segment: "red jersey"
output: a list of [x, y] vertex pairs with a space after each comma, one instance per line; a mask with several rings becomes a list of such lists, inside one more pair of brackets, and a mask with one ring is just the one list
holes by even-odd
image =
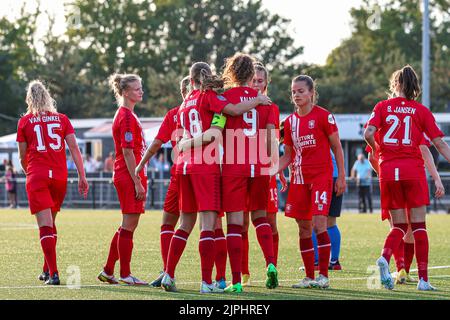
[[[113, 122], [112, 129], [116, 155], [114, 163], [114, 173], [113, 171], [114, 179], [120, 180], [126, 178], [129, 174], [123, 154], [122, 148], [128, 148], [133, 149], [133, 153], [137, 164], [140, 162], [146, 150], [146, 145], [143, 130], [140, 122], [136, 114], [129, 109], [122, 106], [116, 111]], [[147, 174], [147, 167], [146, 165], [140, 174], [141, 178], [145, 177]]]
[[65, 114], [46, 112], [38, 117], [30, 113], [25, 115], [18, 121], [17, 138], [17, 142], [27, 142], [27, 150], [26, 154], [27, 160], [27, 175], [41, 175], [44, 177], [53, 178], [57, 180], [67, 180], [67, 170], [65, 146], [65, 136], [75, 133], [73, 128], [69, 120]]
[[[186, 137], [195, 137], [201, 134], [210, 128], [214, 113], [221, 113], [224, 107], [229, 103], [226, 98], [212, 90], [201, 91], [199, 90], [193, 90], [185, 100], [178, 110], [178, 118], [177, 129], [182, 129]], [[217, 143], [214, 142], [209, 145], [198, 147], [179, 154], [177, 160], [177, 166], [176, 170], [177, 174], [220, 174], [219, 154], [216, 149]]]
[[391, 181], [425, 179], [424, 162], [419, 147], [424, 137], [423, 132], [432, 140], [437, 137], [443, 137], [444, 135], [438, 127], [432, 114], [426, 107], [415, 101], [404, 99], [406, 98], [398, 97], [380, 102], [376, 105], [367, 124], [376, 127], [379, 135], [380, 180]]
[[[227, 120], [224, 133], [224, 150], [222, 170], [222, 175], [227, 176], [238, 176], [251, 177], [260, 176], [265, 173], [261, 169], [270, 167], [270, 159], [267, 155], [266, 131], [265, 130], [268, 124], [276, 125], [274, 110], [273, 106], [257, 106], [257, 107], [242, 115], [234, 117], [227, 117]], [[229, 102], [235, 104], [245, 101], [251, 100], [256, 98], [258, 94], [257, 90], [247, 87], [236, 87], [226, 91], [224, 95]]]
[[319, 106], [314, 105], [311, 111], [306, 116], [300, 116], [296, 112], [287, 117], [284, 123], [284, 143], [289, 146], [293, 147], [295, 152], [292, 165], [293, 173], [291, 176], [291, 183], [298, 184], [309, 184], [321, 177], [328, 177], [332, 179], [333, 168], [330, 150], [329, 136], [338, 130], [335, 120], [333, 115], [325, 109]]
[[[157, 135], [155, 139], [161, 140], [164, 144], [171, 140], [172, 148], [175, 148], [176, 142], [176, 135], [175, 135], [177, 127], [177, 115], [179, 108], [179, 106], [169, 110], [165, 116]], [[174, 175], [176, 172], [176, 159], [172, 166], [171, 171], [171, 175]]]

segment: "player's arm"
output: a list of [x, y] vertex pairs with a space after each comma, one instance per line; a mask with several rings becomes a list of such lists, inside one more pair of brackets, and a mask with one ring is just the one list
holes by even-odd
[[368, 160], [371, 166], [376, 173], [378, 176], [379, 174], [379, 167], [378, 158], [375, 157], [372, 151], [368, 153]]
[[135, 175], [138, 176], [140, 172], [144, 167], [149, 160], [156, 154], [163, 144], [164, 142], [159, 139], [155, 139], [146, 151], [143, 157], [139, 163], [136, 167], [135, 171]]
[[136, 197], [137, 200], [143, 200], [145, 197], [145, 190], [141, 182], [139, 175], [135, 175], [136, 165], [136, 160], [132, 148], [122, 148], [122, 150], [124, 157], [125, 162], [129, 173], [135, 185]]
[[437, 137], [432, 140], [432, 142], [433, 144], [441, 155], [449, 162], [450, 162], [450, 149], [447, 143], [440, 137]]
[[335, 188], [336, 196], [339, 196], [345, 192], [346, 186], [345, 175], [346, 177], [345, 171], [344, 156], [343, 151], [338, 132], [336, 131], [328, 137], [329, 139], [332, 151], [335, 156], [337, 166], [338, 170], [338, 176], [336, 180]]
[[257, 97], [254, 99], [248, 101], [244, 101], [237, 104], [232, 104], [230, 103], [226, 105], [222, 111], [224, 113], [231, 116], [238, 116], [243, 114], [249, 111], [259, 105], [269, 105], [273, 104], [269, 97], [259, 93]]
[[25, 142], [19, 142], [18, 144], [18, 148], [19, 158], [22, 169], [25, 174], [27, 174], [27, 158], [26, 154], [27, 150], [27, 143]]
[[372, 153], [376, 153], [377, 151], [377, 149], [375, 141], [375, 134], [377, 130], [376, 126], [368, 125], [364, 132], [364, 137], [367, 143], [368, 143], [372, 150]]
[[80, 194], [87, 198], [87, 194], [89, 189], [89, 185], [87, 181], [84, 168], [83, 159], [79, 148], [77, 143], [75, 134], [70, 134], [65, 137], [65, 139], [72, 157], [77, 169], [78, 175], [78, 190]]
[[198, 147], [209, 144], [217, 139], [221, 139], [223, 130], [225, 126], [226, 122], [226, 118], [224, 115], [215, 113], [213, 119], [211, 123], [211, 127], [204, 132], [202, 134], [192, 138], [183, 138], [178, 141], [177, 145], [179, 152], [184, 152], [190, 149]]
[[283, 169], [284, 170], [291, 164], [292, 160], [293, 151], [293, 147], [289, 145], [285, 145], [285, 147], [284, 154], [280, 157], [279, 166], [277, 173], [282, 173]]
[[445, 190], [440, 177], [436, 168], [433, 157], [429, 149], [426, 145], [419, 145], [425, 164], [425, 166], [429, 172], [435, 183], [436, 190], [435, 192], [435, 196], [436, 198], [440, 198], [445, 194]]

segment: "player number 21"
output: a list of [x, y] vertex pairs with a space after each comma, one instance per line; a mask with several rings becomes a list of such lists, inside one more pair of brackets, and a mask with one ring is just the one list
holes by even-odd
[[[399, 118], [395, 115], [390, 115], [386, 118], [386, 122], [391, 125], [389, 129], [385, 135], [383, 139], [384, 144], [398, 145], [398, 139], [392, 137], [392, 135], [396, 133], [401, 125], [400, 122]], [[411, 143], [411, 116], [407, 116], [402, 120], [405, 125], [404, 131], [404, 135], [402, 140], [402, 144], [405, 145], [410, 145]]]
[[[61, 147], [61, 136], [54, 132], [55, 129], [60, 129], [61, 127], [62, 126], [58, 123], [52, 123], [46, 125], [48, 135], [51, 139], [55, 140], [55, 143], [49, 143], [49, 146], [54, 150], [59, 150]], [[47, 148], [44, 143], [43, 138], [42, 126], [40, 125], [35, 125], [34, 128], [34, 132], [36, 133], [37, 141], [37, 151], [42, 152], [46, 152]]]

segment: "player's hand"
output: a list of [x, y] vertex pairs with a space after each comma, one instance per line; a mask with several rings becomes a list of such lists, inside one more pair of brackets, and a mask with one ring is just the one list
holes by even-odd
[[345, 177], [341, 176], [343, 177], [339, 177], [336, 179], [335, 188], [336, 196], [340, 196], [341, 195], [345, 192], [346, 186], [346, 184]]
[[435, 181], [435, 185], [436, 189], [435, 194], [435, 198], [438, 199], [445, 195], [445, 190], [443, 185], [441, 181], [440, 180], [436, 180], [438, 181]]
[[260, 93], [258, 93], [257, 100], [260, 105], [271, 105], [272, 103], [271, 99], [267, 96]]
[[136, 166], [135, 171], [135, 175], [138, 176], [139, 176], [140, 171], [142, 171], [143, 167], [140, 163]]
[[178, 143], [177, 145], [179, 152], [184, 152], [190, 149], [191, 139], [189, 138], [185, 138], [183, 137]]
[[282, 172], [279, 175], [280, 180], [281, 184], [281, 192], [285, 192], [286, 191], [288, 186], [287, 187], [287, 183], [286, 178]]
[[136, 200], [141, 201], [145, 199], [145, 190], [142, 184], [140, 179], [135, 182], [135, 188]]
[[89, 185], [85, 176], [80, 176], [78, 180], [78, 191], [81, 196], [83, 196], [84, 199], [87, 199], [88, 189], [89, 191]]

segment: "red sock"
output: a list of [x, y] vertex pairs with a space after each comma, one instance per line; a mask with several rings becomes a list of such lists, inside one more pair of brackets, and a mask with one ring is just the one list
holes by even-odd
[[214, 231], [201, 231], [200, 235], [199, 246], [199, 250], [201, 261], [201, 266], [202, 280], [208, 284], [212, 284], [212, 271], [214, 266], [215, 254], [216, 256], [215, 248], [214, 235]]
[[232, 272], [232, 284], [240, 283], [241, 281], [242, 247], [242, 226], [231, 224], [227, 224], [227, 248], [229, 256], [231, 270]]
[[411, 223], [412, 231], [413, 231], [415, 248], [417, 266], [418, 268], [418, 273], [419, 279], [423, 279], [424, 281], [428, 281], [428, 259], [429, 247], [427, 231], [425, 222], [420, 223]]
[[216, 229], [214, 234], [215, 244], [216, 255], [215, 256], [216, 276], [216, 280], [218, 281], [223, 278], [224, 280], [226, 277], [226, 273], [227, 251], [227, 242], [224, 234], [223, 229]]
[[325, 231], [317, 235], [318, 248], [319, 262], [319, 273], [326, 277], [328, 277], [328, 269], [329, 265], [331, 248], [331, 244], [328, 233], [329, 232]]
[[106, 264], [104, 267], [104, 272], [109, 275], [113, 275], [114, 274], [115, 264], [119, 258], [118, 246], [117, 241], [118, 241], [119, 233], [121, 229], [121, 227], [119, 227], [118, 231], [115, 233], [111, 241], [109, 253]]
[[312, 239], [310, 236], [309, 238], [301, 239], [300, 237], [299, 242], [301, 255], [304, 265], [306, 274], [306, 278], [307, 277], [314, 279], [314, 249]]
[[161, 225], [160, 240], [160, 245], [161, 253], [163, 264], [164, 269], [162, 270], [165, 270], [167, 265], [167, 259], [171, 240], [175, 232], [174, 231], [174, 226], [165, 224]]
[[275, 262], [274, 265], [277, 266], [278, 253], [279, 243], [279, 234], [277, 233], [272, 235], [273, 241], [273, 246], [274, 258]]
[[173, 236], [171, 242], [170, 246], [167, 260], [167, 264], [165, 272], [168, 273], [171, 278], [174, 278], [175, 270], [178, 263], [183, 253], [189, 237], [189, 233], [183, 230], [178, 229]]
[[131, 273], [130, 266], [131, 259], [133, 246], [133, 232], [122, 228], [119, 233], [117, 244], [118, 242], [118, 248], [120, 267], [120, 278], [124, 278], [128, 277]]
[[248, 231], [244, 232], [242, 232], [242, 264], [241, 266], [242, 274], [250, 274], [249, 269], [249, 259], [248, 261], [249, 255], [249, 248]]
[[[53, 234], [55, 242], [55, 249], [56, 251], [57, 239], [57, 231], [56, 226], [57, 225], [53, 224]], [[43, 270], [45, 272], [49, 272], [49, 267], [48, 269], [47, 263], [44, 257], [44, 261]]]
[[56, 249], [55, 242], [53, 234], [53, 227], [44, 226], [39, 228], [40, 234], [40, 241], [44, 256], [48, 266], [50, 275], [51, 277], [58, 272], [57, 268], [56, 257]]
[[394, 258], [396, 265], [397, 271], [401, 271], [400, 270], [405, 268], [404, 251], [404, 243], [405, 245], [403, 238], [402, 238], [396, 250], [393, 251]]
[[408, 274], [414, 257], [414, 243], [410, 243], [406, 242], [404, 244], [404, 255], [405, 269]]
[[272, 229], [265, 216], [260, 218], [256, 219], [253, 223], [255, 227], [257, 238], [264, 255], [266, 262], [267, 267], [270, 263], [275, 264], [273, 245]]
[[385, 241], [384, 247], [382, 252], [382, 256], [385, 258], [389, 265], [390, 259], [394, 251], [402, 240], [406, 233], [407, 232], [408, 224], [394, 224], [394, 227], [392, 228]]

